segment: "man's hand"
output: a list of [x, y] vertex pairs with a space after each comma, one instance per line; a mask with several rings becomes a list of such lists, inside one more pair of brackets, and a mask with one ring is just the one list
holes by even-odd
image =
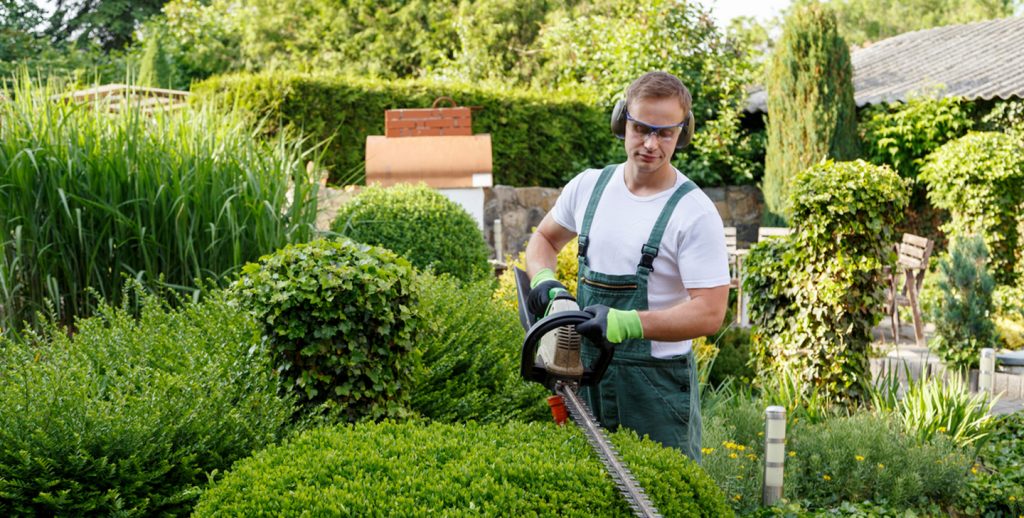
[[531, 314], [539, 319], [545, 317], [549, 303], [561, 293], [569, 294], [565, 286], [556, 280], [553, 272], [549, 268], [544, 268], [537, 273], [531, 281], [531, 289], [527, 298], [527, 307]]
[[577, 324], [576, 329], [578, 333], [595, 341], [605, 340], [611, 343], [620, 343], [628, 339], [643, 339], [642, 325], [637, 310], [622, 311], [599, 304], [586, 307], [583, 311], [593, 315], [590, 320]]

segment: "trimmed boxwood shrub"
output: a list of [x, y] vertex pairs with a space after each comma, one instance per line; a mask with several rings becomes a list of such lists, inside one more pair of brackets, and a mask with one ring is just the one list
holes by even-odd
[[[628, 516], [630, 510], [577, 428], [546, 423], [491, 425], [399, 424], [383, 423], [315, 429], [236, 464], [226, 477], [203, 494], [195, 516], [279, 516], [300, 515], [393, 516]], [[646, 440], [640, 441], [629, 431], [611, 435], [622, 455], [661, 513], [667, 516], [732, 516], [722, 493], [701, 468], [677, 451]]]
[[333, 231], [359, 242], [385, 247], [404, 256], [418, 269], [431, 269], [440, 273], [447, 273], [466, 282], [493, 277], [492, 269], [488, 261], [489, 249], [475, 220], [459, 205], [438, 192], [422, 184], [416, 185], [399, 184], [388, 188], [371, 186], [340, 207], [332, 226]]
[[51, 327], [32, 337], [28, 343], [0, 340], [0, 515], [78, 516], [85, 515], [145, 516], [188, 514], [208, 480], [231, 466], [233, 462], [281, 439], [288, 431], [293, 408], [290, 398], [278, 398], [278, 381], [263, 358], [248, 352], [259, 345], [259, 331], [253, 320], [216, 291], [205, 301], [184, 303], [173, 311], [154, 296], [144, 296], [138, 318], [129, 307], [98, 306], [97, 316], [77, 321], [77, 333], [69, 337], [66, 329]]
[[243, 274], [232, 287], [239, 301], [255, 315], [265, 337], [264, 344], [277, 372], [288, 386], [298, 392], [306, 404], [350, 420], [403, 416], [406, 412], [407, 391], [417, 365], [413, 336], [420, 330], [420, 318], [414, 310], [417, 303], [413, 287], [414, 271], [408, 261], [386, 249], [358, 243], [344, 238], [336, 241], [322, 239], [299, 245], [290, 245], [243, 267]]
[[928, 198], [935, 206], [950, 211], [952, 220], [941, 227], [951, 239], [981, 234], [991, 254], [991, 268], [997, 283], [1012, 285], [1019, 274], [1016, 270], [1020, 257], [1021, 243], [1019, 226], [1024, 205], [1024, 159], [1021, 154], [1019, 142], [1007, 134], [991, 132], [972, 132], [939, 148], [929, 156], [920, 176], [928, 185]]
[[417, 335], [417, 347], [423, 354], [423, 371], [412, 391], [412, 408], [428, 419], [448, 421], [464, 421], [551, 420], [550, 412], [545, 400], [550, 393], [541, 385], [523, 380], [519, 373], [521, 347], [525, 334], [514, 308], [507, 308], [500, 301], [492, 300], [491, 282], [461, 283], [447, 275], [437, 276], [428, 273], [420, 275], [417, 282], [420, 302], [418, 310], [423, 318], [425, 331]]
[[560, 187], [582, 169], [613, 162], [622, 152], [621, 144], [606, 131], [611, 107], [600, 105], [592, 93], [565, 91], [555, 93], [427, 80], [379, 80], [341, 76], [324, 72], [308, 74], [284, 72], [257, 74], [240, 74], [215, 77], [193, 86], [194, 102], [213, 102], [248, 111], [264, 121], [263, 130], [273, 134], [286, 125], [295, 127], [316, 142], [326, 141], [325, 163], [331, 170], [330, 181], [362, 183], [366, 136], [384, 134], [384, 110], [401, 108], [428, 108], [438, 96], [451, 96], [459, 105], [482, 107], [473, 113], [473, 133], [489, 133], [493, 141], [494, 180], [496, 184], [523, 186], [534, 185]]

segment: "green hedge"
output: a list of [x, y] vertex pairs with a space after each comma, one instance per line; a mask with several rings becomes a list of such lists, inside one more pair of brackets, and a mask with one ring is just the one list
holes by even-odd
[[[196, 516], [495, 516], [628, 516], [630, 510], [580, 432], [573, 426], [558, 427], [552, 423], [491, 425], [397, 424], [387, 423], [316, 429], [302, 434], [282, 445], [269, 448], [235, 465], [222, 481], [205, 492], [196, 510]], [[650, 441], [638, 441], [630, 431], [612, 435], [620, 453], [663, 516], [732, 516], [721, 492], [699, 466], [674, 449], [664, 448]]]
[[281, 439], [289, 429], [293, 406], [288, 398], [278, 398], [278, 380], [265, 360], [248, 352], [260, 343], [255, 323], [217, 291], [209, 300], [169, 310], [164, 302], [148, 296], [141, 305], [140, 316], [134, 317], [135, 308], [100, 306], [96, 317], [77, 321], [77, 332], [69, 339], [67, 329], [51, 328], [28, 343], [0, 341], [0, 515], [76, 516], [89, 515], [132, 516], [187, 515], [210, 477], [229, 468], [233, 462]]
[[413, 409], [429, 419], [453, 422], [469, 421], [550, 420], [551, 414], [545, 401], [550, 392], [539, 384], [523, 380], [519, 373], [520, 350], [525, 334], [514, 309], [492, 298], [492, 285], [489, 281], [462, 283], [447, 275], [421, 274], [416, 282], [420, 301], [419, 310], [427, 330], [418, 334], [415, 345], [422, 353], [423, 371], [412, 390], [411, 403]]
[[284, 126], [294, 126], [316, 142], [328, 140], [324, 162], [331, 169], [330, 180], [335, 183], [362, 182], [366, 135], [384, 135], [384, 110], [399, 108], [428, 108], [438, 96], [450, 95], [459, 105], [481, 107], [473, 113], [473, 133], [489, 133], [492, 137], [495, 184], [522, 186], [533, 185], [559, 187], [584, 168], [604, 165], [623, 154], [621, 145], [608, 131], [609, 106], [597, 106], [591, 95], [568, 92], [556, 94], [513, 89], [495, 89], [475, 85], [418, 80], [383, 81], [339, 76], [326, 73], [262, 73], [214, 77], [193, 86], [196, 102], [214, 101], [239, 108], [265, 118], [263, 130], [272, 134]]

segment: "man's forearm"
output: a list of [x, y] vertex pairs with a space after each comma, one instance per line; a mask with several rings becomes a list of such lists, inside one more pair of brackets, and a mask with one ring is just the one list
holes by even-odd
[[666, 309], [643, 311], [639, 313], [645, 339], [659, 341], [680, 341], [714, 334], [721, 326], [724, 320], [728, 298], [728, 286], [690, 291], [699, 293], [693, 294], [691, 299]]
[[527, 245], [525, 256], [526, 258], [526, 270], [528, 275], [531, 279], [541, 270], [545, 268], [555, 271], [557, 260], [557, 251], [543, 234], [535, 232], [531, 237]]

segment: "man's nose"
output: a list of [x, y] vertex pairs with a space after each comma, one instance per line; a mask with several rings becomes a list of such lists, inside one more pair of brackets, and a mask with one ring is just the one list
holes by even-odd
[[654, 131], [644, 134], [643, 141], [644, 147], [648, 149], [654, 149], [658, 147], [658, 137]]

